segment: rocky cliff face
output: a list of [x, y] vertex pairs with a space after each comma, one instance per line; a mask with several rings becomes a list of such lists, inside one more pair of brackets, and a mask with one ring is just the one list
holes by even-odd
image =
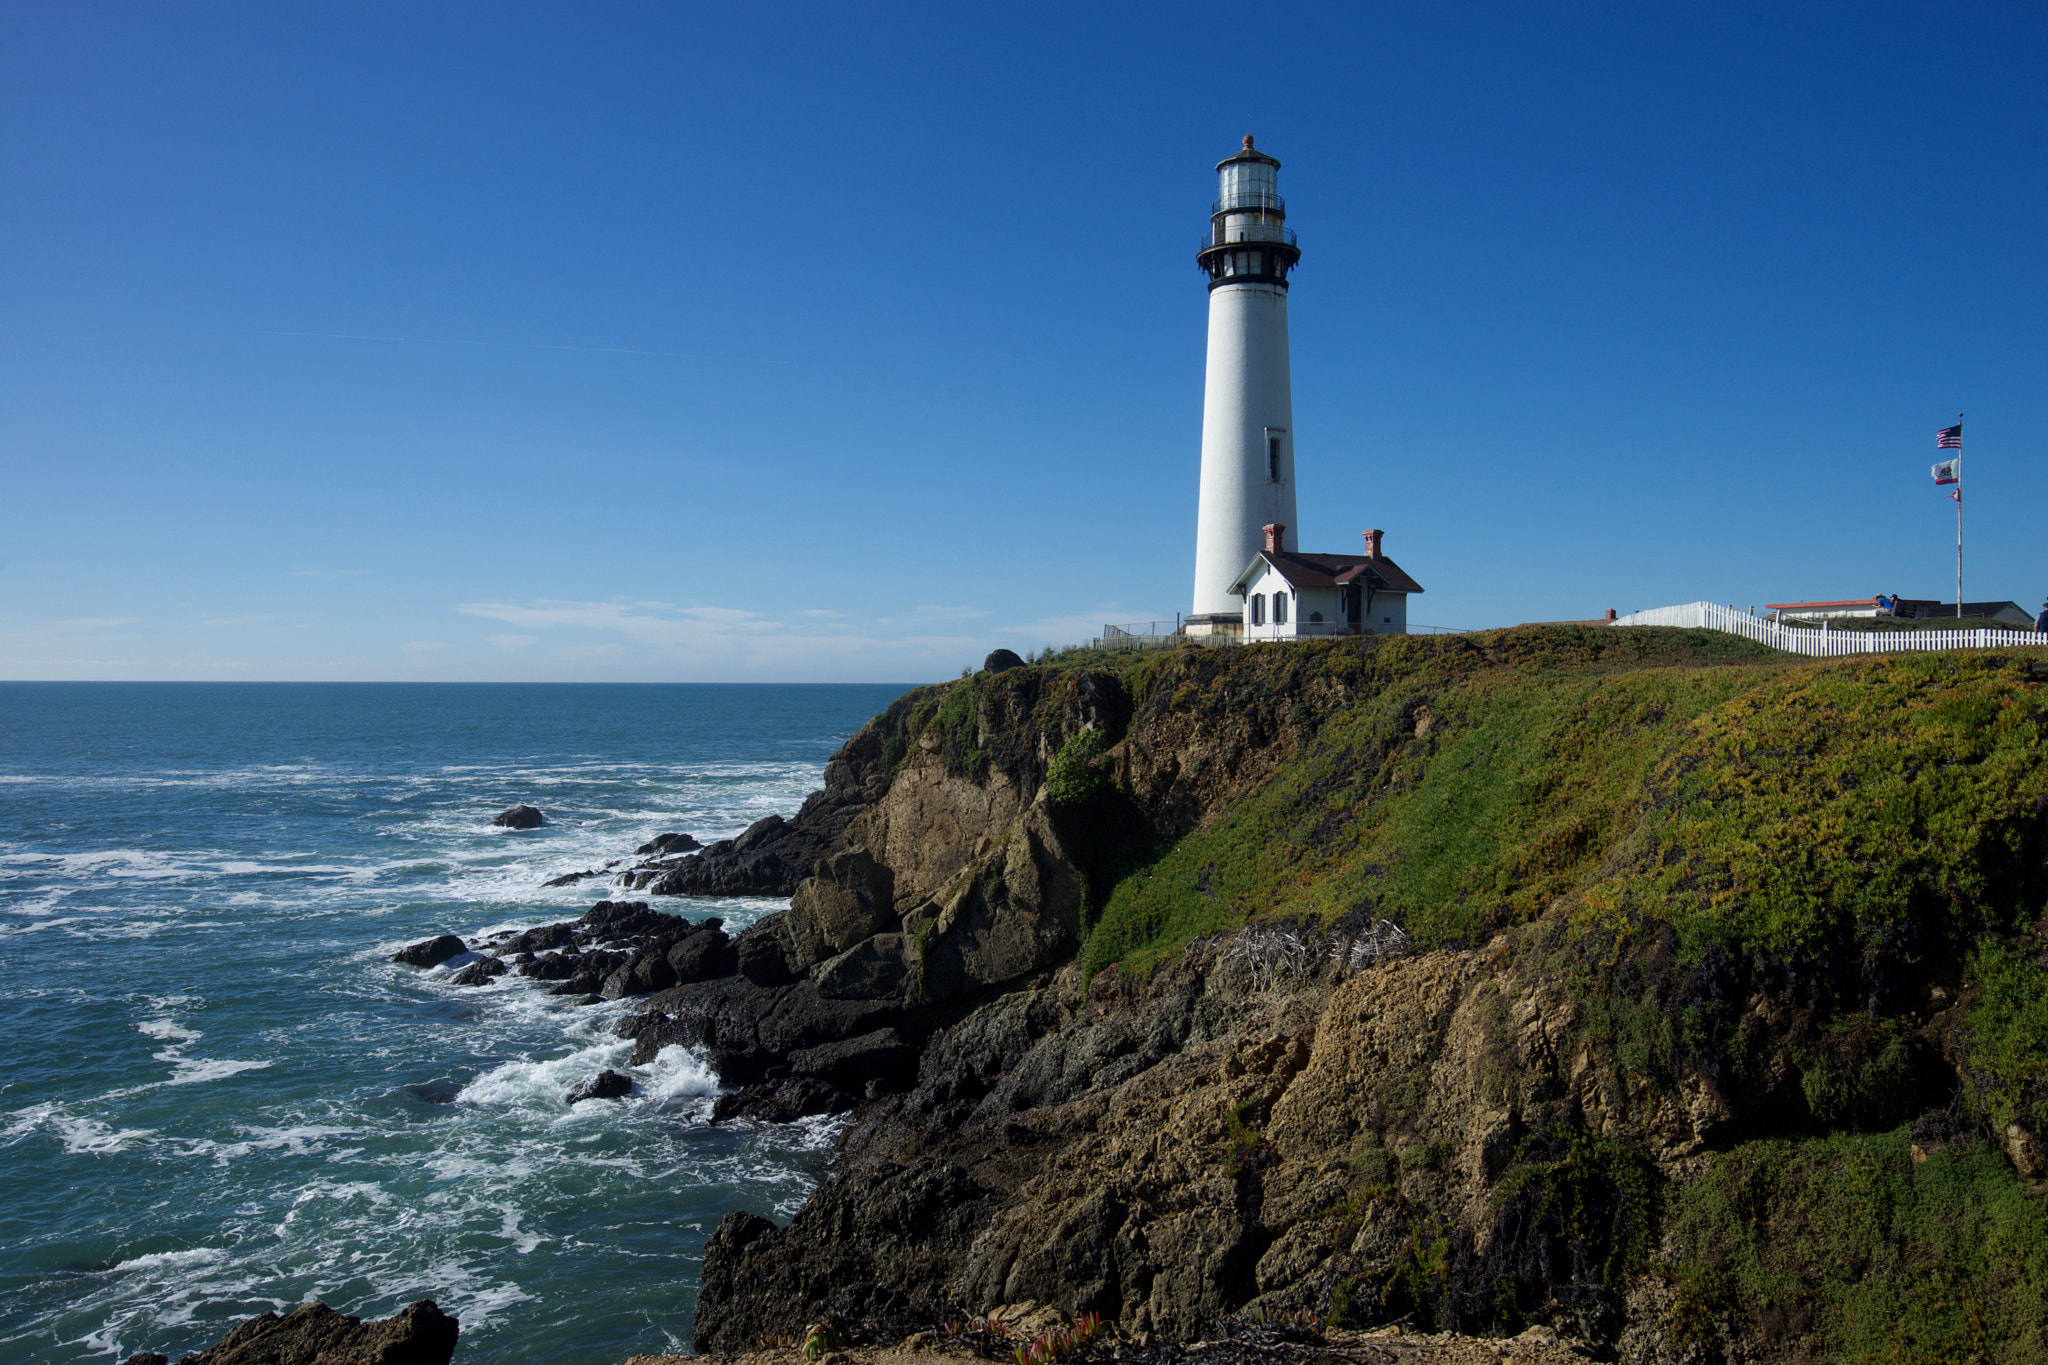
[[[787, 1229], [735, 1211], [708, 1245], [695, 1335], [700, 1350], [732, 1351], [831, 1313], [905, 1331], [1023, 1301], [1104, 1314], [1128, 1334], [1188, 1338], [1224, 1314], [1267, 1311], [1508, 1335], [1540, 1322], [1629, 1361], [1873, 1359], [1910, 1338], [1906, 1358], [1934, 1359], [1973, 1330], [1987, 1360], [2048, 1348], [2048, 1206], [2028, 1198], [2048, 1096], [2048, 1013], [2019, 1002], [2040, 971], [2044, 761], [2029, 729], [2031, 675], [1990, 660], [1973, 673], [1788, 668], [1704, 640], [1656, 656], [1652, 632], [1498, 637], [1184, 654], [1108, 669], [1025, 668], [909, 695], [852, 740], [827, 776], [833, 796], [754, 844], [815, 854], [790, 906], [734, 943], [740, 975], [665, 993], [630, 1027], [645, 1053], [674, 1040], [704, 1047], [737, 1091], [722, 1112], [772, 1118], [856, 1108], [832, 1175]], [[1894, 899], [1870, 900], [1813, 856], [1741, 862], [1734, 803], [1789, 790], [1793, 818], [1875, 781], [1899, 785], [1871, 809], [1980, 810], [1972, 852], [1939, 874], [1910, 829], [1871, 844], [1857, 865]], [[1786, 698], [1887, 714], [1876, 757], [1841, 758], [1862, 721], [1829, 721], [1788, 749], [1728, 736]], [[1936, 1261], [1948, 1278], [1939, 1304], [1914, 1287]], [[1943, 885], [1974, 900], [1926, 919]], [[1935, 726], [1924, 756], [1910, 726]]]

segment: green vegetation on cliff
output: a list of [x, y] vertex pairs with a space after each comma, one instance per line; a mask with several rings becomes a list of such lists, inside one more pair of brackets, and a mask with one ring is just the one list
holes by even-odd
[[[1088, 972], [1143, 977], [1198, 938], [1265, 920], [1346, 930], [1387, 918], [1421, 949], [1485, 949], [1487, 969], [1557, 983], [1571, 1003], [1553, 1053], [1614, 1072], [1634, 1105], [1693, 1106], [1706, 1144], [1681, 1167], [1550, 1109], [1555, 1131], [1517, 1137], [1519, 1156], [1493, 1180], [1493, 1233], [1475, 1240], [1442, 1210], [1402, 1204], [1391, 1149], [1368, 1142], [1353, 1151], [1354, 1217], [1392, 1209], [1413, 1242], [1398, 1276], [1331, 1290], [1363, 1318], [1513, 1327], [1550, 1292], [1528, 1265], [1568, 1265], [1571, 1282], [1603, 1288], [1661, 1280], [1672, 1338], [1710, 1358], [1738, 1339], [1752, 1360], [2023, 1361], [2048, 1352], [2048, 1153], [2048, 662], [2032, 652], [1960, 652], [1803, 662], [1712, 632], [1553, 627], [1487, 633], [1123, 655], [1082, 654], [911, 695], [891, 717], [894, 755], [921, 743], [958, 776], [1039, 787], [1088, 886], [1081, 959]], [[1503, 1076], [1501, 1103], [1531, 1082]], [[1399, 1162], [1445, 1155], [1407, 1145]]]
[[[1948, 653], [1795, 665], [1723, 636], [1650, 642], [1642, 651], [1538, 648], [1505, 632], [1500, 637], [1386, 640], [1374, 651], [1321, 650], [1324, 671], [1364, 673], [1355, 703], [1321, 719], [1273, 781], [1115, 887], [1085, 952], [1089, 966], [1143, 967], [1198, 935], [1259, 918], [1311, 915], [1330, 922], [1360, 907], [1400, 922], [1421, 946], [1477, 946], [1498, 930], [1560, 911], [1625, 937], [1671, 924], [1690, 958], [1707, 947], [1824, 959], [1870, 934], [1910, 932], [1942, 938], [2011, 926], [2039, 911], [2044, 849], [2039, 811], [2048, 807], [2048, 716], [2026, 660]], [[1172, 669], [1132, 683], [1171, 686]]]

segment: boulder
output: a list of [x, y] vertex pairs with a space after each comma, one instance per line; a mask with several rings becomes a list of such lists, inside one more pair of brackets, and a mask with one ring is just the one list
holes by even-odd
[[772, 814], [752, 824], [730, 843], [733, 853], [744, 853], [757, 848], [765, 841], [772, 840], [783, 828], [786, 823], [781, 815]]
[[696, 851], [703, 846], [688, 833], [665, 833], [636, 848], [636, 856], [664, 856], [669, 854]]
[[737, 968], [737, 957], [728, 938], [720, 928], [705, 929], [701, 927], [669, 947], [667, 960], [676, 984], [691, 984], [732, 974]]
[[594, 904], [580, 922], [598, 941], [613, 942], [631, 938], [657, 937], [672, 938], [691, 931], [692, 925], [682, 916], [653, 911], [645, 901], [621, 902], [603, 900]]
[[596, 991], [602, 1000], [616, 1000], [630, 997], [644, 992], [635, 979], [633, 967], [629, 964], [615, 969], [605, 977]]
[[645, 994], [662, 990], [677, 984], [678, 974], [670, 964], [667, 953], [660, 949], [651, 949], [636, 958], [633, 967], [635, 994]]
[[452, 934], [444, 934], [431, 939], [410, 945], [393, 954], [390, 961], [421, 968], [431, 968], [465, 951], [466, 946], [461, 938]]
[[787, 942], [781, 925], [786, 916], [785, 912], [765, 917], [751, 926], [733, 942], [737, 971], [757, 986], [774, 986], [792, 979], [796, 974], [788, 959]]
[[866, 1093], [871, 1083], [884, 1090], [906, 1089], [917, 1076], [920, 1045], [895, 1028], [886, 1027], [861, 1036], [790, 1053], [789, 1065], [795, 1076], [821, 1080], [857, 1096]]
[[490, 822], [495, 826], [517, 829], [528, 829], [540, 827], [546, 823], [544, 815], [540, 809], [525, 803], [521, 803], [502, 812]]
[[577, 1083], [566, 1094], [566, 1103], [573, 1105], [586, 1099], [618, 1099], [631, 1094], [633, 1083], [630, 1077], [608, 1068], [596, 1076]]
[[555, 982], [566, 981], [575, 976], [580, 967], [580, 955], [568, 952], [555, 952], [538, 955], [533, 960], [520, 964], [518, 975], [538, 980]]
[[786, 918], [786, 932], [796, 952], [797, 965], [806, 966], [844, 952], [894, 923], [894, 874], [863, 847], [853, 847], [818, 862], [815, 876], [798, 886]]
[[984, 661], [983, 670], [990, 673], [999, 673], [1026, 666], [1025, 661], [1014, 652], [1006, 648], [998, 648], [987, 655]]
[[451, 984], [463, 986], [481, 986], [506, 973], [509, 969], [501, 959], [490, 957], [481, 957], [452, 974], [448, 979]]
[[422, 1299], [389, 1319], [365, 1322], [316, 1302], [303, 1304], [282, 1317], [271, 1311], [245, 1321], [205, 1351], [183, 1357], [179, 1365], [372, 1365], [448, 1365], [458, 1338], [458, 1320], [438, 1310], [433, 1301]]
[[122, 1365], [170, 1365], [169, 1357], [161, 1353], [147, 1352], [139, 1352], [130, 1356]]
[[897, 1001], [903, 997], [911, 972], [906, 952], [908, 941], [902, 934], [877, 934], [829, 960], [817, 969], [815, 980], [818, 994], [828, 999], [866, 1001]]

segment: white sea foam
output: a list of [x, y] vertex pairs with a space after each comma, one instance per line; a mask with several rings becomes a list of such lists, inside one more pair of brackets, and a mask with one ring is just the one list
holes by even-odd
[[112, 1267], [117, 1272], [131, 1272], [167, 1270], [182, 1271], [203, 1266], [216, 1265], [227, 1259], [228, 1253], [221, 1249], [204, 1246], [175, 1251], [152, 1253], [120, 1260]]
[[462, 1088], [455, 1098], [461, 1104], [567, 1109], [566, 1092], [576, 1082], [622, 1063], [632, 1050], [630, 1041], [616, 1038], [551, 1059], [509, 1061], [491, 1069]]
[[250, 1071], [266, 1069], [272, 1065], [271, 1061], [253, 1060], [201, 1060], [178, 1058], [176, 1062], [177, 1070], [164, 1084], [175, 1086], [205, 1083]]
[[59, 1102], [47, 1102], [16, 1112], [7, 1128], [0, 1131], [0, 1141], [26, 1136], [40, 1130], [49, 1132], [59, 1140], [65, 1153], [102, 1155], [127, 1151], [154, 1136], [157, 1130], [149, 1128], [118, 1128], [100, 1119], [75, 1114]]
[[645, 1070], [647, 1091], [651, 1097], [661, 1100], [711, 1097], [720, 1093], [718, 1078], [707, 1062], [680, 1044], [663, 1047]]

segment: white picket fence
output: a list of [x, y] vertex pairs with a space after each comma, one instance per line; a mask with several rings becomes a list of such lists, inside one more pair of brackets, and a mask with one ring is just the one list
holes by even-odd
[[1616, 619], [1615, 626], [1671, 626], [1710, 629], [1738, 635], [1784, 651], [1819, 657], [1962, 648], [2002, 648], [2048, 645], [2048, 638], [2027, 630], [1899, 630], [1865, 631], [1831, 629], [1824, 622], [1821, 628], [1791, 628], [1719, 603], [1698, 602], [1641, 611]]

